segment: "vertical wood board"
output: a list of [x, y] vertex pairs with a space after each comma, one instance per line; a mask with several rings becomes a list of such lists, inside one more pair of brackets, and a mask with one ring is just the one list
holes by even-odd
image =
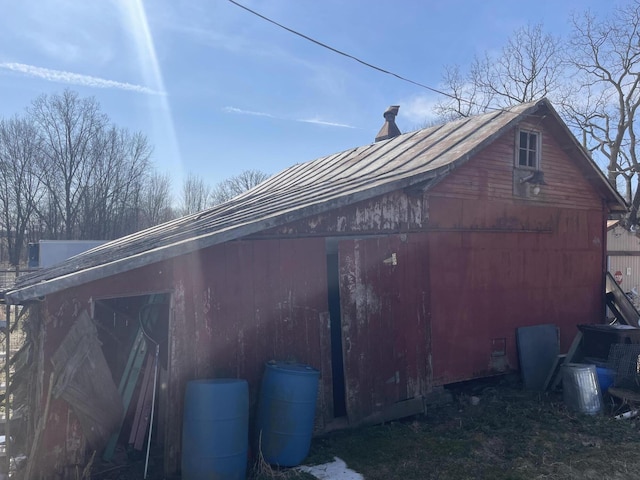
[[340, 283], [340, 295], [343, 329], [343, 340], [347, 409], [350, 421], [355, 423], [380, 414], [398, 401], [424, 394], [429, 373], [426, 371], [428, 344], [426, 315], [429, 309], [428, 300], [428, 277], [422, 274], [429, 250], [414, 247], [414, 243], [408, 241], [408, 235], [394, 235], [378, 238], [341, 241], [339, 245]]

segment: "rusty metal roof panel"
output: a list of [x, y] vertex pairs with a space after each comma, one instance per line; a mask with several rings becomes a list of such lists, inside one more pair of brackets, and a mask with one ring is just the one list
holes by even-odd
[[544, 101], [520, 105], [509, 110], [495, 112], [397, 136], [390, 139], [294, 165], [268, 179], [261, 184], [223, 204], [106, 243], [55, 266], [19, 278], [14, 289], [5, 293], [9, 302], [17, 303], [89, 281], [95, 280], [255, 233], [302, 218], [380, 195], [443, 175], [469, 158], [475, 151], [488, 145], [497, 135], [540, 107], [551, 107]]

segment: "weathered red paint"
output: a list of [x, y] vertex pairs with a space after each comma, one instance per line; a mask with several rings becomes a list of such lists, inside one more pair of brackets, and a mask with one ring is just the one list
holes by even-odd
[[429, 310], [427, 234], [402, 234], [370, 239], [346, 240], [340, 243], [340, 285], [347, 406], [350, 421], [357, 423], [384, 414], [385, 410], [399, 401], [424, 395], [430, 374], [426, 359], [429, 348], [426, 317]]
[[[138, 295], [167, 291], [172, 292], [173, 311], [170, 326], [169, 386], [166, 400], [169, 406], [166, 421], [165, 448], [169, 471], [176, 471], [179, 464], [183, 396], [186, 382], [194, 378], [233, 377], [247, 378], [251, 385], [252, 404], [256, 401], [259, 382], [266, 362], [270, 360], [295, 360], [320, 368], [326, 360], [328, 336], [323, 330], [327, 328], [326, 260], [324, 239], [272, 240], [228, 243], [168, 262], [64, 292], [47, 298], [44, 318], [47, 334], [46, 357], [54, 352], [80, 310], [91, 307], [91, 299]], [[66, 454], [59, 454], [71, 439], [77, 439], [78, 423], [64, 402], [53, 401], [51, 407], [51, 424], [58, 427], [47, 429], [44, 441], [46, 447], [41, 464], [52, 471], [59, 470], [65, 464], [76, 463], [85, 448], [82, 443]], [[330, 400], [331, 374], [325, 372], [322, 384], [320, 405], [325, 409]], [[321, 420], [324, 412], [319, 410]]]
[[504, 159], [514, 155], [506, 135], [444, 181], [429, 196], [430, 227], [434, 230], [430, 233], [431, 305], [431, 325], [434, 386], [496, 373], [492, 353], [495, 339], [505, 339], [506, 367], [518, 368], [515, 332], [516, 327], [551, 322], [559, 326], [562, 351], [569, 347], [579, 323], [599, 323], [603, 312], [602, 287], [604, 244], [602, 202], [550, 135], [544, 135], [543, 162], [546, 183], [539, 198], [530, 201], [513, 198], [511, 180], [512, 165]]
[[[205, 251], [175, 265], [176, 275], [184, 285], [183, 314], [175, 313], [172, 331], [174, 350], [184, 355], [173, 354], [170, 374], [173, 396], [170, 401], [180, 412], [182, 408], [182, 396], [187, 381], [197, 378], [228, 377], [247, 379], [251, 387], [250, 392], [252, 410], [256, 403], [259, 383], [266, 362], [270, 360], [290, 360], [309, 364], [320, 369], [327, 339], [321, 332], [327, 308], [326, 285], [326, 264], [323, 239], [294, 240], [290, 239], [227, 243]], [[166, 435], [174, 441], [181, 433], [181, 416], [168, 422]], [[321, 389], [321, 405], [326, 405], [325, 397], [332, 393]], [[170, 456], [176, 461], [180, 459], [177, 451]], [[320, 419], [326, 413], [320, 409]]]
[[[517, 368], [516, 327], [550, 322], [560, 327], [561, 349], [566, 351], [579, 323], [598, 323], [604, 308], [602, 294], [605, 208], [598, 194], [550, 134], [543, 133], [543, 167], [546, 185], [535, 199], [513, 197], [513, 132], [509, 132], [425, 193], [397, 191], [347, 207], [305, 219], [238, 241], [230, 242], [50, 296], [45, 299], [46, 356], [52, 355], [80, 308], [91, 308], [91, 299], [171, 291], [170, 351], [164, 425], [165, 473], [174, 474], [179, 466], [184, 388], [190, 379], [226, 376], [248, 379], [253, 409], [265, 361], [273, 359], [302, 361], [322, 370], [317, 419], [320, 429], [333, 418], [331, 356], [327, 293], [326, 237], [338, 238], [344, 362], [348, 416], [352, 425], [378, 416], [399, 401], [423, 396], [434, 386]], [[64, 403], [52, 402], [54, 422], [45, 434], [45, 465], [57, 468], [77, 461], [83, 450], [82, 440], [76, 441], [78, 425]]]

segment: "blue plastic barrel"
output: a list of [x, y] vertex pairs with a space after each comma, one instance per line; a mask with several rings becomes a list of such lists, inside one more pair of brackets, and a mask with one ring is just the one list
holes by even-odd
[[266, 462], [273, 465], [288, 467], [299, 465], [308, 454], [313, 432], [319, 377], [319, 371], [307, 365], [275, 362], [277, 363], [267, 363], [262, 381], [257, 418], [257, 430], [259, 447]]
[[182, 480], [244, 480], [246, 476], [248, 449], [248, 424], [249, 412], [248, 385], [245, 380], [235, 379], [209, 379], [188, 382], [185, 395], [182, 447]]
[[606, 393], [611, 386], [613, 385], [615, 377], [615, 372], [614, 370], [596, 365], [597, 376], [600, 386], [602, 393]]

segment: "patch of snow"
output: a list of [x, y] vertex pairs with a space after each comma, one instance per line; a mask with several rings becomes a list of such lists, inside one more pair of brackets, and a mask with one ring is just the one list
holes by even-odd
[[348, 468], [345, 462], [336, 456], [333, 462], [312, 466], [300, 466], [296, 469], [310, 474], [321, 480], [364, 480], [364, 477], [358, 473]]

